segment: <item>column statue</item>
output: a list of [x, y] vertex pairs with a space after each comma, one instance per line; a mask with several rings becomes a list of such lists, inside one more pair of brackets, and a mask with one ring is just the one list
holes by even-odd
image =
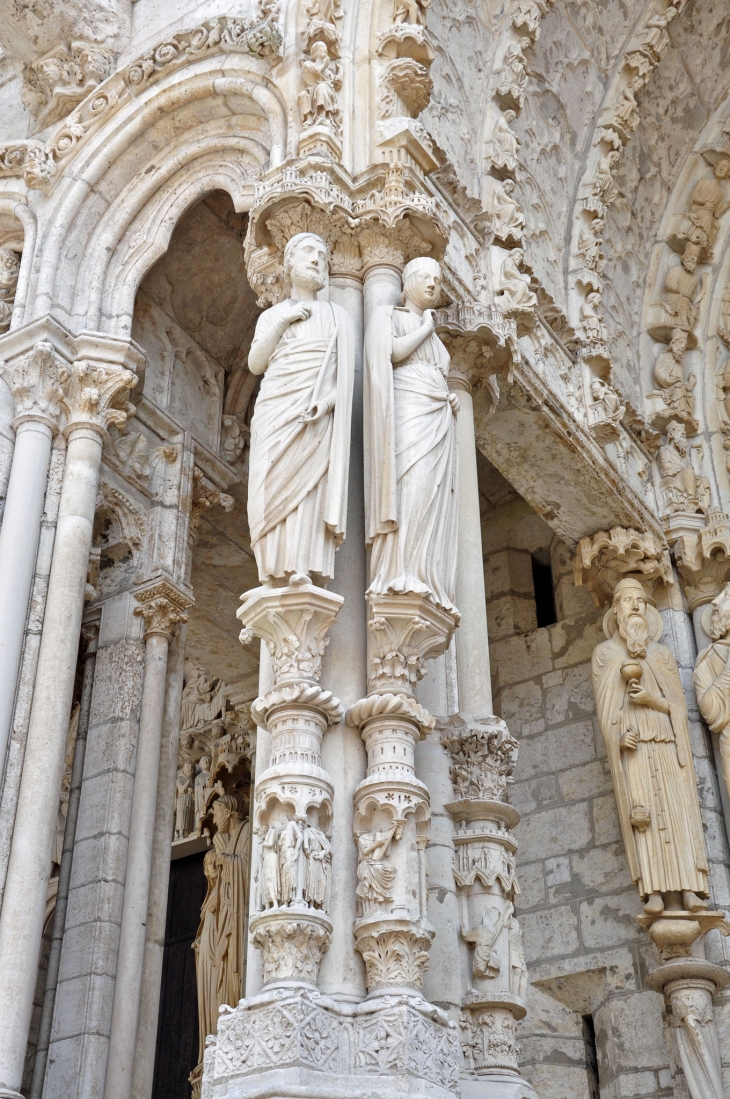
[[642, 584], [634, 578], [623, 578], [616, 587], [612, 605], [603, 619], [607, 639], [593, 651], [592, 678], [600, 727], [606, 746], [629, 868], [648, 915], [658, 916], [666, 909], [684, 908], [688, 912], [704, 911], [708, 894], [708, 871], [689, 736], [686, 704], [677, 666], [670, 649], [659, 641], [662, 630], [661, 616], [649, 602]]
[[367, 535], [372, 545], [370, 594], [427, 593], [438, 606], [453, 612], [456, 561], [457, 517], [457, 461], [455, 420], [459, 407], [458, 396], [449, 392], [447, 381], [450, 357], [434, 329], [434, 308], [438, 303], [441, 285], [440, 265], [432, 259], [418, 258], [406, 265], [403, 274], [404, 307], [388, 306], [375, 310], [366, 332], [364, 396]]
[[284, 272], [291, 277], [292, 297], [266, 310], [259, 318], [248, 360], [251, 373], [264, 375], [251, 424], [248, 511], [251, 539], [261, 582], [286, 581], [293, 575], [315, 574], [325, 582], [334, 577], [334, 553], [345, 537], [354, 359], [354, 341], [349, 316], [339, 305], [316, 299], [327, 280], [326, 243], [312, 233], [299, 233], [288, 242], [284, 255]]
[[700, 711], [711, 731], [719, 735], [719, 746], [726, 785], [730, 790], [730, 584], [727, 584], [704, 611], [702, 617], [702, 624], [712, 643], [701, 651], [697, 658], [694, 674], [694, 684]]

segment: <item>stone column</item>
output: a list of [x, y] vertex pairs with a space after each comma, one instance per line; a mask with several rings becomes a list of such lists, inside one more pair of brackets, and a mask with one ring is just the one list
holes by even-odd
[[9, 362], [4, 376], [15, 399], [15, 445], [0, 536], [0, 620], [4, 624], [0, 636], [0, 774], [3, 769], [14, 709], [16, 689], [30, 594], [38, 548], [52, 441], [59, 428], [58, 421], [64, 396], [62, 384], [68, 373], [68, 358], [72, 353], [62, 331], [51, 323], [39, 322], [0, 341], [0, 355]]
[[531, 1087], [519, 1074], [516, 1025], [526, 1014], [527, 971], [522, 946], [522, 935], [514, 912], [515, 896], [519, 893], [515, 865], [517, 845], [512, 829], [519, 823], [520, 813], [505, 802], [506, 788], [517, 761], [518, 745], [502, 720], [495, 717], [466, 721], [456, 716], [442, 731], [442, 744], [452, 759], [451, 774], [456, 800], [445, 805], [455, 824], [453, 874], [457, 889], [462, 956], [466, 954], [467, 987], [460, 1014], [464, 1068], [462, 1095], [467, 1099], [487, 1093], [517, 1099], [535, 1095]]
[[159, 767], [167, 672], [168, 648], [178, 623], [187, 621], [186, 611], [192, 604], [192, 600], [168, 581], [156, 578], [135, 594], [140, 605], [134, 612], [145, 620], [145, 661], [140, 723], [135, 766], [135, 777], [118, 958], [105, 1087], [105, 1099], [127, 1099], [131, 1093], [142, 980], [156, 813]]
[[0, 925], [0, 1031], [4, 1036], [0, 1053], [0, 1095], [17, 1096], [21, 1080], [44, 917], [51, 848], [56, 826], [57, 800], [63, 771], [65, 744], [72, 696], [104, 431], [109, 421], [124, 423], [127, 412], [111, 407], [136, 381], [136, 376], [124, 363], [142, 361], [129, 342], [88, 335], [75, 339], [79, 356], [63, 386], [68, 449], [27, 744]]

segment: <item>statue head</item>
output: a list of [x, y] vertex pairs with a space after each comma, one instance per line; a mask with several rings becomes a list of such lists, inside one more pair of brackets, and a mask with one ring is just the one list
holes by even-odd
[[515, 181], [508, 178], [502, 184], [503, 190], [509, 195], [513, 194], [515, 187]]
[[223, 795], [214, 801], [212, 808], [213, 820], [217, 830], [220, 832], [227, 832], [230, 826], [230, 818], [235, 817], [240, 818], [242, 815], [238, 799], [232, 795]]
[[200, 766], [202, 771], [209, 771], [211, 764], [211, 757], [208, 755], [203, 755], [200, 760]]
[[508, 125], [515, 120], [517, 116], [515, 111], [511, 109], [507, 109], [504, 114], [504, 120]]
[[720, 159], [716, 164], [714, 170], [714, 174], [717, 179], [727, 179], [730, 175], [730, 160], [726, 159]]
[[284, 253], [284, 273], [290, 277], [293, 287], [317, 291], [325, 287], [327, 275], [327, 248], [322, 238], [313, 233], [304, 232], [297, 234], [288, 241]]
[[428, 257], [418, 257], [407, 264], [404, 269], [402, 278], [405, 298], [421, 309], [434, 308], [439, 300], [441, 288], [441, 268], [437, 261]]
[[603, 397], [606, 387], [605, 383], [600, 378], [594, 378], [591, 383], [591, 391], [594, 401], [598, 401]]
[[636, 657], [645, 657], [649, 633], [649, 624], [647, 616], [647, 607], [648, 599], [643, 585], [636, 579], [628, 577], [620, 580], [616, 587], [612, 602], [612, 611], [615, 618], [619, 634], [625, 642], [630, 655]]
[[186, 761], [183, 765], [182, 770], [183, 774], [187, 777], [192, 777], [195, 775], [196, 767], [195, 763], [192, 761]]
[[687, 333], [681, 329], [676, 328], [672, 330], [670, 341], [670, 350], [677, 361], [681, 360], [687, 348], [688, 338]]
[[685, 246], [681, 259], [681, 266], [689, 273], [693, 273], [699, 261], [700, 251], [700, 246], [689, 241]]
[[317, 40], [312, 45], [309, 52], [312, 59], [316, 61], [324, 60], [325, 58], [329, 59], [329, 52], [327, 44], [321, 40]]
[[711, 602], [712, 609], [710, 617], [708, 632], [711, 639], [715, 641], [725, 638], [730, 631], [730, 584], [727, 584]]
[[685, 426], [682, 422], [673, 420], [668, 424], [666, 429], [668, 442], [674, 445], [682, 456], [686, 455], [688, 445], [687, 443]]

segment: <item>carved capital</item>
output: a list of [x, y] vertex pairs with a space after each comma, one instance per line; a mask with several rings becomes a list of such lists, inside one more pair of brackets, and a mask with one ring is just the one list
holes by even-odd
[[75, 41], [69, 44], [61, 44], [24, 68], [21, 96], [26, 107], [37, 120], [37, 129], [41, 130], [64, 117], [110, 74], [114, 51], [97, 43]]
[[68, 435], [75, 429], [87, 426], [104, 433], [112, 423], [120, 428], [125, 425], [131, 410], [126, 394], [137, 384], [138, 378], [134, 372], [121, 365], [81, 359], [73, 363], [65, 381], [63, 405], [65, 416], [64, 434]]
[[656, 583], [673, 584], [673, 579], [669, 551], [665, 543], [661, 541], [651, 532], [641, 533], [634, 530], [615, 527], [580, 540], [574, 563], [574, 581], [577, 588], [585, 585], [589, 588], [596, 606], [600, 608], [611, 599], [617, 583], [622, 577], [632, 576], [640, 580], [650, 595]]
[[16, 416], [13, 422], [15, 428], [29, 419], [47, 423], [55, 435], [59, 427], [59, 417], [65, 401], [64, 389], [69, 377], [69, 364], [47, 340], [41, 340], [33, 347], [13, 361], [12, 366], [4, 368], [3, 375], [15, 400]]
[[416, 593], [373, 595], [369, 596], [370, 616], [368, 624], [369, 636], [369, 670], [368, 687], [371, 692], [405, 691], [412, 692], [416, 683], [426, 674], [425, 661], [437, 657], [447, 649], [459, 620], [458, 612], [449, 612], [435, 605], [427, 595]]
[[370, 930], [356, 939], [356, 947], [365, 962], [367, 987], [369, 992], [386, 989], [390, 987], [422, 990], [424, 973], [428, 966], [428, 953], [434, 934], [431, 930], [408, 927], [392, 929], [387, 925], [381, 930]]
[[675, 559], [685, 595], [690, 612], [715, 598], [730, 578], [730, 520], [723, 512], [711, 512], [706, 527], [696, 533], [688, 533], [678, 538], [674, 546]]
[[316, 985], [320, 962], [331, 942], [332, 924], [326, 916], [314, 912], [302, 913], [287, 909], [269, 913], [265, 912], [251, 919], [251, 933], [254, 944], [263, 952], [263, 985], [279, 981], [295, 982]]
[[474, 1071], [489, 1069], [506, 1069], [514, 1072], [518, 1070], [519, 1049], [516, 1040], [516, 1029], [517, 1021], [514, 1014], [507, 1009], [490, 1004], [485, 1011], [485, 1005], [478, 1009], [465, 1009], [460, 1012], [460, 1023], [462, 1038], [462, 1048], [466, 1064]]
[[187, 622], [188, 618], [187, 610], [192, 606], [194, 601], [191, 596], [182, 592], [167, 580], [154, 581], [134, 594], [140, 605], [134, 609], [134, 614], [143, 618], [145, 625], [144, 638], [157, 634], [172, 639], [179, 624]]
[[237, 615], [244, 628], [241, 632], [241, 643], [249, 643], [255, 636], [265, 641], [274, 663], [276, 685], [301, 681], [316, 683], [321, 677], [322, 658], [327, 642], [327, 635], [344, 601], [342, 597], [318, 587], [308, 581], [281, 588], [256, 588], [246, 594]]
[[441, 743], [452, 758], [451, 777], [457, 799], [505, 801], [507, 785], [513, 781], [512, 776], [518, 757], [518, 742], [510, 733], [504, 721], [494, 716], [462, 718], [457, 715], [446, 724], [441, 726]]

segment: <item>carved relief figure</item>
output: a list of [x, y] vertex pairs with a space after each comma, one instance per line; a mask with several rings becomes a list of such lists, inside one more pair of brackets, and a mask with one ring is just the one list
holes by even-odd
[[425, 12], [430, 5], [431, 0], [395, 0], [394, 7], [394, 22], [397, 23], [425, 24], [426, 18]]
[[625, 577], [617, 584], [611, 607], [604, 618], [604, 630], [608, 639], [593, 650], [592, 677], [600, 726], [608, 754], [622, 832], [631, 874], [649, 914], [660, 915], [667, 908], [682, 907], [691, 913], [707, 907], [703, 899], [708, 896], [707, 864], [689, 736], [686, 704], [677, 666], [670, 649], [661, 643], [662, 619], [652, 607], [639, 580]]
[[518, 163], [518, 154], [520, 142], [509, 126], [517, 118], [514, 110], [508, 110], [500, 114], [496, 120], [492, 137], [490, 155], [492, 164], [496, 167], [512, 172], [516, 170]]
[[226, 707], [225, 684], [217, 677], [213, 676], [199, 664], [193, 663], [188, 674], [188, 680], [183, 691], [181, 710], [181, 730], [193, 729], [213, 720], [222, 714]]
[[730, 789], [730, 583], [714, 599], [703, 615], [703, 623], [712, 643], [700, 652], [697, 658], [694, 674], [694, 684], [700, 711], [711, 731], [719, 735], [719, 745], [726, 784]]
[[581, 232], [576, 252], [583, 257], [584, 269], [601, 273], [605, 266], [605, 258], [601, 250], [603, 242], [600, 235], [603, 231], [604, 223], [602, 218], [594, 218], [588, 229]]
[[612, 205], [620, 191], [614, 182], [612, 173], [620, 159], [620, 152], [612, 149], [606, 156], [599, 158], [592, 184], [592, 195], [606, 206]]
[[514, 99], [521, 105], [527, 81], [526, 60], [523, 52], [531, 47], [532, 43], [530, 37], [524, 36], [517, 42], [510, 42], [506, 48], [501, 67], [497, 70], [495, 75], [502, 78], [497, 87], [497, 95], [502, 96], [508, 96]]
[[530, 277], [519, 269], [524, 259], [524, 252], [522, 248], [514, 249], [508, 253], [502, 264], [499, 285], [497, 292], [497, 303], [504, 313], [528, 311], [533, 309], [537, 303], [537, 298], [530, 288]]
[[370, 593], [405, 592], [428, 593], [436, 604], [452, 611], [456, 568], [457, 472], [456, 433], [455, 419], [459, 406], [458, 398], [448, 390], [449, 354], [434, 330], [434, 308], [440, 296], [440, 266], [432, 259], [411, 260], [403, 272], [405, 307], [385, 307], [375, 310], [366, 333], [364, 394], [367, 534], [372, 545]]
[[709, 482], [706, 478], [697, 474], [692, 466], [692, 452], [695, 448], [687, 441], [685, 425], [678, 421], [671, 421], [667, 427], [667, 443], [659, 448], [656, 459], [668, 505], [670, 511], [708, 511], [711, 505], [711, 492]]
[[730, 159], [721, 159], [715, 164], [712, 176], [702, 178], [696, 183], [689, 201], [686, 213], [682, 216], [678, 233], [679, 237], [707, 250], [709, 256], [719, 229], [719, 221], [730, 208], [730, 201], [725, 201], [722, 183], [730, 176]]
[[704, 296], [705, 286], [700, 287], [700, 278], [694, 274], [699, 258], [699, 245], [688, 243], [685, 247], [680, 264], [669, 267], [666, 274], [662, 303], [665, 313], [671, 318], [674, 327], [691, 331], [697, 319], [701, 302]]
[[251, 423], [248, 506], [251, 541], [262, 583], [313, 573], [326, 580], [334, 577], [334, 554], [345, 535], [352, 393], [354, 370], [353, 341], [349, 317], [340, 306], [315, 299], [327, 278], [326, 247], [320, 237], [307, 233], [294, 235], [285, 248], [284, 267], [292, 282], [293, 297], [266, 310], [258, 319], [249, 358], [250, 372], [264, 375]]
[[498, 938], [507, 925], [509, 917], [507, 913], [513, 911], [510, 903], [504, 911], [493, 908], [487, 909], [482, 918], [482, 924], [472, 929], [461, 927], [461, 933], [463, 940], [474, 946], [472, 961], [472, 970], [475, 977], [487, 978], [497, 976], [501, 969], [501, 963], [499, 955], [495, 949]]
[[359, 858], [357, 871], [358, 883], [356, 894], [360, 899], [363, 911], [366, 914], [382, 905], [393, 901], [392, 888], [397, 870], [391, 865], [384, 861], [391, 841], [400, 838], [401, 825], [393, 824], [390, 828], [361, 833], [357, 838], [358, 854]]
[[206, 793], [210, 776], [211, 757], [207, 755], [203, 755], [199, 761], [200, 771], [196, 777], [194, 786], [195, 816], [196, 822], [200, 822], [205, 815], [207, 810], [206, 799]]
[[174, 836], [177, 841], [188, 836], [195, 830], [195, 815], [194, 806], [195, 794], [194, 787], [196, 768], [195, 763], [191, 761], [186, 761], [176, 779], [175, 828]]
[[583, 332], [585, 339], [592, 342], [605, 342], [607, 334], [600, 308], [601, 304], [601, 294], [597, 291], [591, 291], [581, 304], [579, 314]]
[[261, 904], [263, 908], [274, 907], [278, 906], [281, 898], [281, 886], [279, 862], [279, 829], [273, 824], [266, 830], [261, 843]]
[[20, 258], [17, 253], [7, 246], [1, 246], [0, 251], [0, 334], [7, 331], [10, 326], [20, 268]]
[[594, 401], [602, 403], [606, 419], [614, 423], [620, 423], [626, 410], [626, 405], [622, 403], [621, 399], [616, 390], [601, 379], [595, 377], [591, 383], [591, 394]]
[[285, 825], [280, 835], [279, 844], [280, 883], [281, 903], [287, 905], [302, 899], [302, 886], [300, 869], [303, 843], [303, 834], [298, 820], [292, 818]]
[[342, 119], [342, 112], [338, 104], [336, 92], [342, 87], [342, 77], [340, 64], [330, 57], [328, 46], [325, 42], [319, 40], [312, 43], [309, 58], [302, 60], [301, 65], [305, 89], [300, 93], [298, 101], [303, 122], [309, 127], [322, 123], [332, 123], [335, 129], [339, 129]]
[[310, 810], [311, 820], [306, 823], [303, 834], [303, 851], [306, 858], [306, 870], [305, 899], [311, 907], [328, 910], [331, 879], [332, 849], [328, 838], [320, 828], [316, 810]]
[[691, 419], [694, 411], [694, 398], [691, 394], [697, 381], [693, 375], [685, 382], [682, 365], [683, 357], [687, 349], [687, 334], [681, 328], [673, 329], [669, 348], [658, 355], [654, 368], [654, 383], [661, 391], [662, 398], [667, 407], [675, 411], [684, 419]]
[[213, 817], [216, 832], [213, 839], [213, 849], [205, 854], [204, 865], [208, 886], [194, 947], [196, 955], [196, 975], [198, 994], [200, 1048], [199, 1060], [202, 1061], [207, 1035], [216, 1033], [219, 1006], [226, 1004], [234, 1007], [242, 996], [245, 959], [244, 920], [247, 909], [247, 899], [249, 856], [249, 822], [243, 819], [237, 797], [225, 794], [214, 802]]
[[512, 196], [516, 185], [512, 179], [507, 179], [501, 184], [496, 184], [491, 190], [488, 208], [492, 219], [491, 224], [497, 238], [505, 240], [511, 237], [520, 240], [525, 226], [525, 218], [516, 201]]
[[514, 908], [511, 903], [508, 907], [511, 909], [508, 922], [509, 955], [510, 961], [510, 992], [523, 1000], [526, 996], [528, 981], [528, 972], [524, 953], [522, 932], [519, 923], [514, 914]]

